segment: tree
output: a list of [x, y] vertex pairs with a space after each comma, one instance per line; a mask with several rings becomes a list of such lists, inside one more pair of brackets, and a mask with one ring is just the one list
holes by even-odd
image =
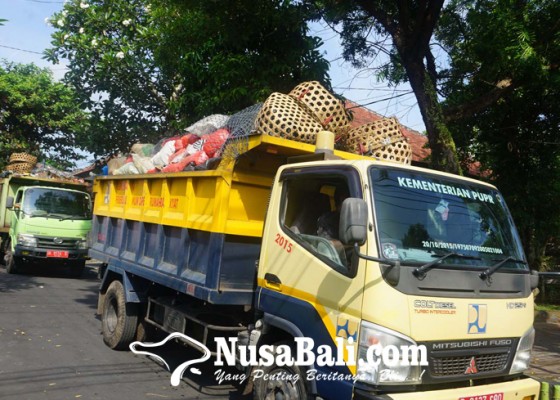
[[80, 93], [83, 104], [92, 114], [92, 130], [87, 138], [82, 138], [90, 151], [101, 156], [117, 150], [127, 151], [132, 143], [139, 141], [155, 141], [167, 132], [184, 127], [209, 114], [234, 112], [265, 99], [272, 91], [285, 91], [303, 80], [316, 79], [328, 85], [328, 64], [317, 50], [321, 43], [319, 39], [308, 35], [306, 21], [311, 18], [311, 9], [301, 4], [277, 0], [262, 2], [247, 0], [224, 2], [213, 0], [117, 0], [110, 2], [99, 0], [66, 3], [62, 11], [50, 18], [56, 31], [53, 35], [52, 48], [47, 51], [47, 58], [54, 62], [67, 59], [69, 71], [65, 79]]
[[[442, 150], [438, 140], [444, 144], [444, 155], [457, 149], [463, 168], [470, 162], [477, 160], [489, 179], [500, 187], [509, 202], [532, 266], [537, 267], [543, 263], [545, 247], [558, 233], [560, 226], [560, 208], [554, 199], [560, 189], [559, 150], [557, 136], [560, 112], [558, 99], [560, 84], [560, 3], [548, 0], [458, 0], [446, 2], [433, 0], [385, 2], [360, 0], [332, 1], [326, 0], [324, 15], [327, 21], [340, 24], [346, 59], [360, 68], [380, 53], [387, 54], [389, 61], [378, 75], [394, 83], [409, 81], [414, 91], [427, 128], [433, 167], [455, 172], [454, 163], [439, 155]], [[386, 46], [384, 40], [389, 36], [392, 44]]]
[[75, 142], [76, 134], [87, 127], [87, 114], [79, 109], [75, 94], [69, 87], [62, 83], [53, 80], [51, 72], [47, 69], [41, 69], [32, 64], [25, 65], [9, 63], [5, 61], [0, 64], [0, 166], [6, 165], [11, 152], [27, 152], [46, 158], [60, 166], [71, 166], [78, 157], [76, 153]]
[[[445, 0], [404, 0], [392, 2], [377, 0], [315, 0], [318, 9], [322, 9], [325, 20], [341, 26], [341, 37], [344, 50], [344, 58], [356, 67], [362, 68], [368, 60], [380, 53], [387, 55], [391, 62], [383, 71], [384, 76], [396, 84], [408, 80], [416, 97], [421, 114], [426, 127], [431, 153], [431, 164], [433, 168], [457, 173], [461, 172], [457, 157], [453, 138], [445, 122], [443, 111], [437, 93], [438, 73], [431, 45], [431, 41]], [[390, 45], [384, 45], [390, 36]]]
[[445, 83], [442, 87], [449, 123], [463, 158], [474, 158], [480, 161], [494, 183], [502, 189], [516, 221], [531, 265], [538, 268], [544, 263], [546, 245], [560, 234], [560, 203], [556, 200], [560, 195], [560, 145], [558, 141], [558, 130], [560, 126], [560, 34], [560, 3], [545, 0], [529, 1], [451, 1], [442, 16], [437, 36], [449, 56], [449, 67], [441, 73]]

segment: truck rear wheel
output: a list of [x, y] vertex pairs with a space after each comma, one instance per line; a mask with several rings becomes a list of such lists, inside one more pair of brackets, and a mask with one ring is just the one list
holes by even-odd
[[[301, 400], [305, 400], [309, 398], [306, 382], [305, 370], [300, 367], [295, 365], [291, 366], [280, 366], [273, 365], [269, 366], [258, 367], [264, 377], [254, 377], [253, 396], [254, 399], [278, 399]], [[276, 344], [273, 354], [277, 354], [277, 346], [283, 344], [290, 345], [286, 342]], [[292, 345], [292, 354], [296, 354]]]
[[106, 345], [111, 348], [117, 350], [126, 349], [130, 343], [135, 340], [138, 317], [138, 305], [133, 303], [127, 303], [123, 286], [120, 281], [115, 280], [109, 286], [105, 295], [103, 304], [102, 321], [102, 329], [103, 339]]

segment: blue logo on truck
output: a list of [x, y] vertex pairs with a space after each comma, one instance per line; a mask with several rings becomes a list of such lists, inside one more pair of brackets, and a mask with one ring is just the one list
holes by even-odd
[[469, 304], [468, 309], [468, 334], [475, 334], [486, 333], [487, 321], [487, 305], [483, 304]]

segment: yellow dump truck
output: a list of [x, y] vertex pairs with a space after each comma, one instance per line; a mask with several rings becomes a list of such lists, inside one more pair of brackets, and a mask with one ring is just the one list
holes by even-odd
[[225, 160], [214, 170], [148, 175], [97, 177], [94, 184], [95, 202], [90, 256], [104, 263], [98, 306], [105, 343], [112, 348], [125, 348], [153, 327], [174, 334], [214, 353], [216, 366], [237, 364], [256, 399], [273, 398], [374, 399], [537, 400], [540, 383], [523, 375], [529, 364], [533, 342], [533, 290], [537, 282], [528, 267], [516, 229], [502, 197], [495, 187], [472, 179], [336, 151], [317, 151], [315, 146], [263, 135], [249, 137], [246, 149], [234, 160]]

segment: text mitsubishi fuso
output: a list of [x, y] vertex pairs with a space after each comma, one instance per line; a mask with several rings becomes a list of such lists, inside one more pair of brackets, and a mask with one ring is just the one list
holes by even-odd
[[94, 184], [95, 202], [90, 256], [103, 262], [99, 302], [104, 342], [113, 349], [125, 348], [138, 339], [147, 344], [152, 328], [190, 339], [183, 341], [211, 353], [217, 369], [234, 365], [255, 399], [441, 399], [470, 400], [538, 399], [539, 383], [523, 375], [529, 364], [534, 337], [532, 288], [536, 287], [535, 275], [530, 273], [514, 223], [503, 199], [496, 187], [472, 179], [332, 150], [317, 153], [314, 145], [264, 135], [248, 137], [247, 149], [234, 160], [225, 160], [214, 170], [159, 174], [97, 177]]

